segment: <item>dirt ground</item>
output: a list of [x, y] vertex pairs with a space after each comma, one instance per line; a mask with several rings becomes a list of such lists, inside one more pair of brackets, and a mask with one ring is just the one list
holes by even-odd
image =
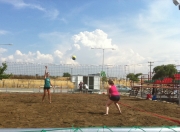
[[106, 126], [113, 127], [120, 127], [124, 126], [128, 127], [133, 126], [171, 126], [180, 126], [180, 109], [177, 104], [165, 103], [158, 101], [152, 101], [133, 97], [121, 96], [120, 107], [121, 105], [122, 113], [121, 116], [113, 103], [110, 107], [109, 116], [104, 116], [105, 110], [105, 104], [108, 96], [101, 94], [62, 94], [52, 93], [52, 104], [48, 103], [47, 97], [46, 95], [45, 102], [41, 103], [42, 94], [38, 93], [0, 93], [0, 128], [59, 128], [82, 127]]

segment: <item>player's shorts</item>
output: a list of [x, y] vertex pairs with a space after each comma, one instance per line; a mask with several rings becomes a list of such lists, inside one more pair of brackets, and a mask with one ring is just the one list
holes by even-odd
[[44, 89], [48, 89], [47, 90], [51, 88], [49, 87], [44, 87]]
[[116, 95], [118, 96], [112, 96], [111, 95], [110, 100], [115, 101], [119, 101], [120, 99], [120, 95]]

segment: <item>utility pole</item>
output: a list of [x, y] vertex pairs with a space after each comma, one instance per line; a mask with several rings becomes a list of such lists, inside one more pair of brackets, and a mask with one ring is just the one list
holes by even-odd
[[104, 50], [108, 49], [115, 50], [115, 48], [90, 48], [93, 49], [102, 49], [103, 53], [102, 68], [102, 73], [104, 70]]
[[155, 63], [153, 62], [147, 62], [150, 63], [149, 67], [150, 65], [150, 80], [151, 78], [151, 66], [153, 66], [152, 63]]
[[[102, 65], [102, 69], [101, 73], [105, 73], [104, 70], [104, 50], [107, 49], [116, 50], [113, 48], [90, 48], [93, 49], [101, 49], [103, 52], [103, 58]], [[102, 89], [104, 93], [104, 81], [102, 79]], [[103, 77], [104, 77], [104, 76], [103, 75]]]

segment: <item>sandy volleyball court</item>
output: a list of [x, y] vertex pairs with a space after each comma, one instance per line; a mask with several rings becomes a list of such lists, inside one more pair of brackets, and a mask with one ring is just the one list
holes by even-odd
[[153, 101], [135, 98], [133, 97], [121, 96], [121, 104], [122, 114], [120, 115], [114, 105], [110, 105], [110, 111], [108, 116], [104, 116], [105, 108], [105, 103], [108, 96], [101, 94], [58, 94], [56, 93], [52, 94], [52, 103], [50, 104], [48, 103], [47, 96], [44, 103], [41, 102], [42, 94], [38, 93], [0, 93], [0, 128], [65, 128], [74, 126], [75, 127], [86, 127], [99, 126], [120, 127], [125, 126], [129, 127], [136, 126], [152, 126], [150, 127], [159, 126], [180, 126], [180, 109], [177, 104], [165, 103], [158, 101], [157, 102]]

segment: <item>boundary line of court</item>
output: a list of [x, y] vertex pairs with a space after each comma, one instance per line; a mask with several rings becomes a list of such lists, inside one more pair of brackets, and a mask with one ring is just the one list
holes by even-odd
[[166, 116], [160, 115], [155, 113], [149, 112], [145, 110], [133, 107], [129, 105], [122, 103], [118, 103], [120, 104], [127, 107], [137, 110], [141, 112], [147, 113], [160, 118], [173, 122], [174, 122], [180, 125], [180, 120], [174, 119]]

